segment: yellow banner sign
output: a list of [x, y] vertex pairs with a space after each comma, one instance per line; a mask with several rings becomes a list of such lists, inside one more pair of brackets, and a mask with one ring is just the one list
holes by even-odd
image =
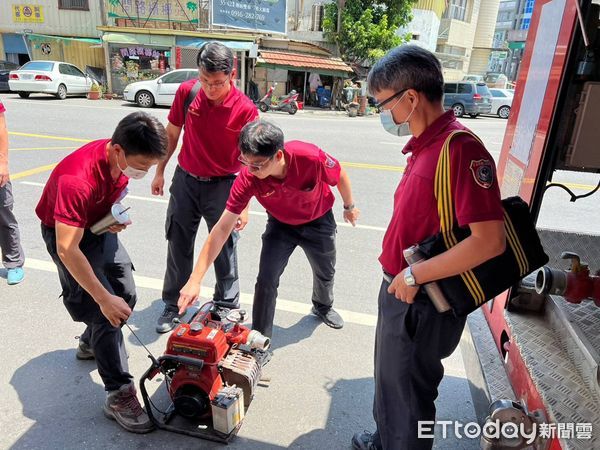
[[13, 5], [12, 11], [13, 13], [13, 22], [18, 22], [20, 23], [25, 22], [44, 23], [43, 7], [38, 5], [27, 4], [25, 5]]

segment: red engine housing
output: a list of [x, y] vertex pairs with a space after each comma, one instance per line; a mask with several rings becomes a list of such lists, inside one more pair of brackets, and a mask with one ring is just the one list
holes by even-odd
[[165, 354], [197, 360], [202, 365], [180, 365], [175, 372], [169, 385], [169, 394], [173, 401], [178, 412], [184, 416], [191, 418], [198, 418], [210, 414], [210, 402], [224, 385], [223, 372], [220, 365], [235, 344], [239, 345], [246, 343], [251, 330], [241, 324], [222, 321], [220, 317], [211, 311], [213, 304], [208, 302], [200, 309], [189, 323], [181, 324], [174, 330], [169, 338]]

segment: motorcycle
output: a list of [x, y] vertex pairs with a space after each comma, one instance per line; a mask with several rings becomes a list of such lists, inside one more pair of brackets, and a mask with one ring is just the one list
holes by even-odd
[[271, 86], [265, 95], [259, 100], [258, 105], [259, 110], [264, 113], [270, 110], [287, 112], [291, 115], [294, 115], [298, 110], [298, 99], [299, 95], [294, 89], [287, 94], [278, 98], [273, 95], [273, 91], [277, 84], [276, 83]]

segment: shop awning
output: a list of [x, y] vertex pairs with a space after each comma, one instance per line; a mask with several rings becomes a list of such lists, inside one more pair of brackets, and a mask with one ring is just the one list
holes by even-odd
[[69, 41], [75, 41], [84, 42], [88, 43], [92, 45], [97, 45], [101, 44], [101, 39], [97, 38], [72, 37], [39, 34], [35, 33], [30, 33], [25, 36], [32, 41], [40, 41], [44, 40], [53, 39]]
[[307, 54], [268, 50], [259, 50], [260, 55], [257, 61], [258, 66], [283, 69], [314, 72], [325, 75], [329, 75], [343, 77], [347, 77], [353, 72], [352, 68], [343, 62], [340, 58], [319, 56], [311, 55]]
[[145, 34], [107, 33], [102, 36], [102, 40], [107, 43], [120, 44], [147, 45], [170, 47], [174, 45], [174, 36], [169, 36]]
[[[211, 39], [195, 38], [182, 37], [178, 37], [176, 41], [176, 45], [180, 47], [186, 47], [199, 48], [207, 42], [211, 42]], [[217, 41], [221, 43], [230, 49], [236, 51], [246, 51], [251, 49], [254, 44], [252, 41], [243, 41], [221, 40]]]

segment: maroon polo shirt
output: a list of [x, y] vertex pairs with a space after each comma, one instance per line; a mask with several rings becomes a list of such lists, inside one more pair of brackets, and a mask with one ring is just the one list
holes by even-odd
[[[196, 176], [207, 177], [223, 176], [237, 173], [240, 169], [238, 142], [241, 130], [245, 124], [254, 120], [258, 117], [258, 112], [252, 101], [235, 87], [232, 82], [230, 91], [223, 103], [216, 105], [209, 101], [202, 88], [190, 105], [186, 116], [182, 147], [178, 157], [178, 163], [186, 171]], [[175, 98], [168, 116], [168, 121], [178, 127], [184, 126], [184, 103], [197, 80], [188, 80], [180, 85], [176, 93]]]
[[[440, 224], [434, 192], [434, 179], [438, 160], [444, 141], [452, 131], [468, 129], [456, 120], [451, 109], [428, 127], [419, 137], [410, 139], [404, 148], [403, 153], [410, 153], [404, 173], [395, 193], [393, 213], [383, 240], [381, 255], [379, 259], [385, 271], [394, 276], [408, 266], [403, 256], [403, 250], [439, 232]], [[456, 219], [462, 228], [472, 223], [495, 220], [503, 220], [503, 212], [494, 161], [486, 149], [473, 137], [466, 135], [460, 135], [453, 138], [450, 148], [451, 184]]]
[[128, 183], [129, 178], [121, 174], [116, 181], [112, 178], [106, 152], [106, 146], [110, 139], [106, 139], [90, 142], [66, 157], [54, 168], [46, 184], [35, 212], [45, 226], [54, 227], [56, 221], [79, 228], [88, 228], [103, 217], [110, 211], [111, 207], [120, 197]]
[[281, 222], [291, 225], [301, 225], [319, 218], [332, 208], [335, 198], [329, 186], [335, 186], [339, 182], [341, 168], [338, 161], [313, 144], [299, 141], [290, 141], [284, 144], [284, 149], [287, 166], [286, 176], [281, 180], [270, 176], [264, 179], [260, 179], [251, 174], [247, 167], [243, 168], [233, 184], [226, 206], [227, 210], [235, 214], [240, 214], [254, 195], [267, 212]]

